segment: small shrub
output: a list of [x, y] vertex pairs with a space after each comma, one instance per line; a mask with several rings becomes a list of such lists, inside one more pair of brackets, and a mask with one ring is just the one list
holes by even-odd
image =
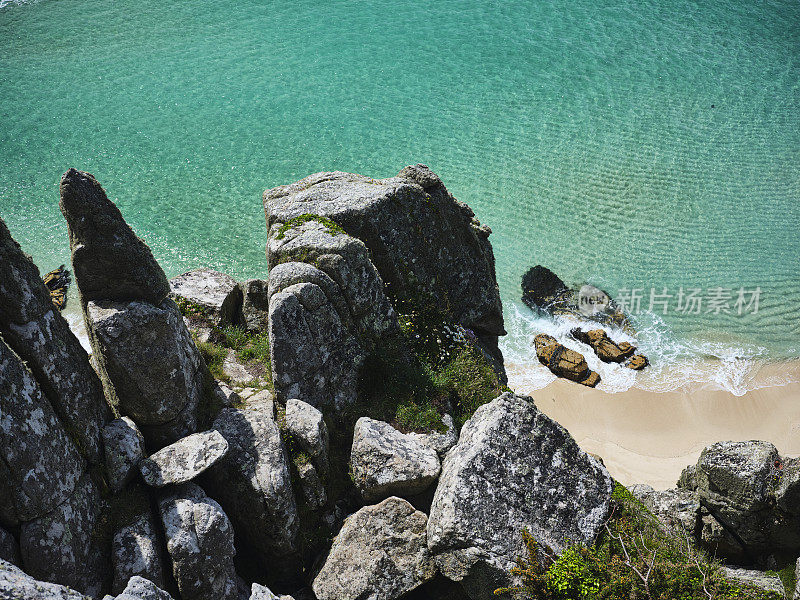
[[227, 348], [210, 342], [199, 342], [197, 345], [199, 351], [213, 377], [219, 380], [227, 382], [230, 378], [223, 372], [223, 363], [227, 355]]
[[448, 394], [454, 406], [455, 413], [454, 417], [459, 425], [463, 425], [474, 413], [480, 406], [494, 399], [502, 393], [503, 389], [496, 374], [480, 350], [471, 345], [463, 345], [453, 359], [446, 363], [436, 375], [435, 382], [437, 387]]

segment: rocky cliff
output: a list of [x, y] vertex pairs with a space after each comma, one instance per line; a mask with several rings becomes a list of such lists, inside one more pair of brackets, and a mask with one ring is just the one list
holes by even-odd
[[[614, 483], [602, 462], [582, 451], [566, 430], [538, 410], [534, 400], [508, 391], [497, 341], [504, 331], [489, 233], [426, 166], [416, 164], [383, 181], [346, 173], [322, 173], [264, 193], [269, 279], [239, 283], [224, 274], [201, 268], [168, 281], [144, 241], [137, 237], [93, 176], [70, 168], [61, 181], [61, 209], [68, 223], [74, 273], [93, 351], [91, 363], [52, 302], [36, 268], [0, 221], [0, 466], [6, 483], [0, 490], [0, 597], [141, 600], [252, 600], [276, 598], [292, 599], [486, 599], [498, 588], [526, 583], [516, 565], [535, 542], [553, 561], [602, 538], [615, 509]], [[774, 515], [795, 514], [795, 469], [787, 467], [777, 495], [761, 489], [761, 466], [747, 467], [748, 479], [711, 451], [697, 467], [697, 494], [713, 518], [759, 549], [776, 532]], [[760, 520], [753, 527], [734, 526], [742, 515]], [[796, 538], [780, 538], [790, 554]]]

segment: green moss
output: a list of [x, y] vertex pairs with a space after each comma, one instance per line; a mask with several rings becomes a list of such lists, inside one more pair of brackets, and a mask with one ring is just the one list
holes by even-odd
[[343, 229], [330, 219], [319, 215], [311, 214], [303, 214], [287, 221], [280, 226], [276, 235], [276, 239], [280, 240], [284, 238], [287, 231], [292, 228], [301, 226], [305, 223], [314, 221], [322, 224], [325, 228], [326, 232], [333, 236], [346, 233]]
[[[528, 555], [520, 560], [512, 572], [523, 580], [523, 586], [495, 590], [495, 595], [512, 594], [516, 597], [540, 600], [609, 600], [616, 599], [645, 600], [691, 600], [708, 598], [703, 587], [717, 600], [777, 600], [780, 595], [730, 581], [723, 576], [719, 563], [687, 544], [685, 537], [662, 526], [657, 519], [622, 486], [615, 482], [612, 498], [612, 511], [606, 530], [602, 532], [596, 545], [589, 547], [578, 544], [569, 547], [554, 561], [550, 549], [540, 548], [527, 531], [523, 532]], [[627, 558], [643, 574], [652, 563], [647, 587], [627, 562]]]

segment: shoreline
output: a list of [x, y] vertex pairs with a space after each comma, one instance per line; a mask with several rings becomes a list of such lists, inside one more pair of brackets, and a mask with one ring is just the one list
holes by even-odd
[[791, 383], [757, 388], [740, 395], [711, 386], [694, 385], [667, 392], [646, 391], [634, 387], [622, 392], [610, 392], [590, 388], [559, 379], [540, 389], [525, 389], [525, 384], [515, 385], [524, 370], [508, 364], [509, 386], [519, 393], [532, 396], [540, 409], [567, 429], [584, 450], [600, 456], [615, 479], [626, 485], [645, 483], [657, 489], [673, 488], [683, 468], [696, 462], [703, 448], [717, 441], [758, 439], [772, 442], [783, 456], [800, 456], [800, 360], [763, 365], [757, 376], [773, 382], [777, 376], [787, 376]]

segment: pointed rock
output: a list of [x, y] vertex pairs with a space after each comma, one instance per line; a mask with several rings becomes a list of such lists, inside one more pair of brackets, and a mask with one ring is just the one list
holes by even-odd
[[169, 284], [163, 271], [156, 261], [149, 248], [131, 229], [114, 203], [109, 200], [104, 189], [92, 175], [72, 168], [63, 175], [60, 185], [60, 208], [68, 224], [74, 274], [83, 303], [95, 300], [143, 300], [158, 306], [170, 293]]

